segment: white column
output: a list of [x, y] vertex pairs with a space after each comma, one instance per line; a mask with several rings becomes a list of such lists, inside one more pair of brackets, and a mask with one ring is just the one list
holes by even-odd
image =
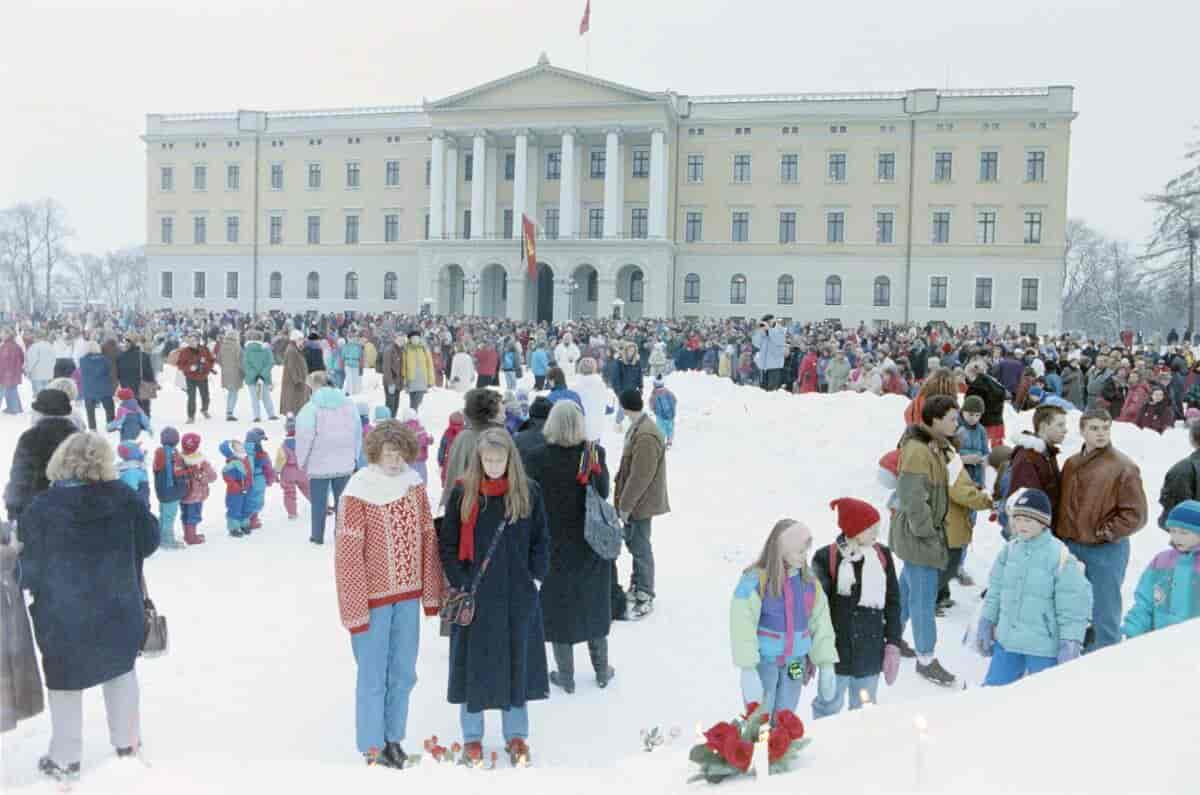
[[560, 211], [559, 230], [561, 238], [569, 239], [577, 237], [578, 214], [577, 197], [577, 171], [575, 159], [575, 135], [573, 130], [566, 130], [562, 133], [560, 171]]
[[605, 238], [616, 238], [620, 236], [622, 227], [623, 202], [621, 176], [622, 171], [620, 133], [614, 129], [606, 132], [606, 157], [604, 191], [604, 226], [603, 233]]
[[486, 184], [486, 162], [487, 142], [486, 133], [479, 131], [473, 136], [472, 159], [471, 208], [471, 231], [473, 237], [483, 237], [485, 212], [484, 203]]
[[650, 169], [648, 233], [650, 238], [664, 238], [666, 233], [666, 204], [667, 190], [666, 179], [665, 132], [660, 129], [652, 130], [651, 145], [651, 160]]
[[447, 238], [452, 239], [457, 237], [457, 222], [458, 218], [457, 201], [458, 164], [459, 155], [458, 148], [453, 140], [448, 140], [446, 147], [445, 168], [445, 194], [444, 233]]
[[514, 238], [519, 238], [521, 231], [522, 216], [527, 212], [526, 204], [527, 198], [528, 174], [528, 137], [526, 132], [522, 130], [517, 133], [515, 139], [515, 152], [513, 198], [513, 216]]
[[540, 140], [533, 136], [529, 143], [527, 183], [526, 190], [526, 213], [536, 225], [542, 224], [543, 220], [539, 215], [539, 208], [542, 177], [545, 159], [545, 150], [541, 145]]
[[552, 309], [552, 314], [554, 322], [560, 322], [570, 319], [570, 312], [571, 296], [565, 289], [570, 277], [557, 277], [555, 279]]
[[499, 169], [503, 164], [503, 158], [497, 146], [497, 142], [493, 139], [488, 142], [486, 157], [487, 169], [485, 187], [485, 216], [483, 222], [484, 235], [488, 238], [497, 238], [502, 232], [500, 221], [497, 217], [497, 186], [501, 175]]
[[429, 235], [430, 239], [439, 239], [443, 236], [444, 224], [444, 212], [445, 178], [444, 174], [445, 144], [445, 138], [440, 134], [435, 134], [432, 140], [431, 153], [430, 188], [430, 214]]

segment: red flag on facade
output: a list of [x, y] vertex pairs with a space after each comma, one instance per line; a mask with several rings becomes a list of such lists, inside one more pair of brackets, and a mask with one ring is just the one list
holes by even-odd
[[590, 0], [586, 0], [585, 10], [579, 27], [579, 35], [581, 36], [588, 32], [590, 19]]
[[536, 228], [533, 222], [527, 215], [523, 214], [521, 219], [522, 227], [522, 256], [526, 259], [528, 278], [532, 281], [536, 279], [537, 275], [536, 240]]

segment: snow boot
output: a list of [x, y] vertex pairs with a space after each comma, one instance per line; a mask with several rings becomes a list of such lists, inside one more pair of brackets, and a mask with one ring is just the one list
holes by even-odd
[[964, 569], [960, 569], [956, 576], [957, 581], [964, 587], [974, 587], [976, 583], [969, 573]]
[[638, 590], [630, 591], [629, 605], [627, 613], [630, 620], [639, 620], [650, 614], [653, 610], [654, 597], [644, 591]]
[[608, 664], [608, 641], [607, 637], [589, 641], [587, 645], [590, 659], [595, 672], [597, 685], [603, 690], [615, 675], [615, 669]]
[[243, 537], [243, 531], [239, 528], [233, 528], [228, 531], [230, 536], [237, 538]]
[[569, 676], [558, 671], [554, 671], [549, 674], [549, 681], [561, 689], [568, 694], [573, 694], [575, 691], [575, 684], [573, 676]]
[[127, 747], [119, 747], [115, 749], [118, 758], [127, 758], [135, 756], [137, 749], [132, 746]]
[[38, 768], [41, 773], [51, 779], [58, 782], [68, 784], [78, 780], [80, 772], [80, 763], [72, 763], [65, 768], [61, 767], [49, 757], [41, 757], [38, 764]]
[[524, 738], [514, 738], [506, 743], [505, 750], [509, 757], [510, 763], [513, 767], [523, 767], [531, 764], [531, 756], [529, 746]]
[[596, 681], [598, 686], [602, 689], [606, 688], [609, 683], [615, 676], [615, 669], [610, 664], [605, 670], [596, 672]]
[[254, 526], [250, 520], [243, 520], [240, 529], [243, 536], [249, 536], [251, 533]]
[[400, 743], [387, 741], [382, 756], [391, 762], [391, 766], [402, 769], [406, 766], [408, 757], [401, 747]]
[[196, 525], [188, 525], [184, 524], [184, 533], [185, 543], [189, 545], [195, 545], [205, 543], [205, 536], [196, 532]]
[[386, 747], [382, 752], [378, 748], [373, 748], [364, 755], [367, 766], [376, 766], [390, 768], [402, 768], [402, 765], [395, 764], [392, 759], [388, 756]]
[[237, 418], [233, 415], [227, 415], [226, 417], [226, 421], [231, 422], [236, 422]]
[[954, 687], [957, 683], [956, 677], [945, 670], [941, 665], [939, 661], [935, 658], [927, 665], [922, 665], [919, 661], [916, 666], [916, 671], [919, 676], [935, 684], [945, 687]]

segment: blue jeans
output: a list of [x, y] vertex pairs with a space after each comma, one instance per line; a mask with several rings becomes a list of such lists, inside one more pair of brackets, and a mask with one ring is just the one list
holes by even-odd
[[240, 388], [236, 389], [226, 389], [226, 417], [233, 416], [235, 413], [240, 392]]
[[1013, 653], [1006, 650], [997, 640], [993, 647], [993, 654], [984, 683], [985, 686], [1000, 686], [1010, 684], [1028, 674], [1032, 675], [1048, 668], [1054, 667], [1057, 663], [1057, 658]]
[[349, 475], [333, 478], [310, 478], [310, 500], [312, 525], [311, 540], [320, 543], [324, 542], [327, 502], [332, 489], [333, 505], [336, 510], [339, 503], [341, 495], [349, 480]]
[[625, 523], [625, 543], [633, 558], [632, 585], [633, 590], [643, 592], [653, 598], [655, 594], [655, 566], [651, 541], [651, 518], [637, 520], [631, 519]]
[[512, 390], [516, 388], [517, 380], [515, 375], [515, 371], [509, 370], [504, 370], [503, 373], [505, 380], [507, 389]]
[[350, 635], [352, 648], [357, 665], [355, 699], [357, 748], [362, 753], [382, 749], [387, 741], [401, 743], [405, 738], [410, 695], [417, 681], [416, 666], [419, 645], [420, 599], [412, 599], [369, 609], [369, 626], [366, 631]]
[[1066, 542], [1070, 552], [1085, 565], [1085, 575], [1093, 588], [1093, 607], [1092, 622], [1094, 630], [1094, 641], [1084, 650], [1090, 652], [1118, 643], [1120, 639], [1120, 625], [1122, 617], [1122, 605], [1121, 588], [1126, 572], [1130, 555], [1130, 543], [1128, 537], [1119, 541], [1095, 545], [1082, 544], [1071, 541]]
[[937, 633], [935, 621], [935, 610], [939, 573], [939, 569], [905, 562], [899, 580], [901, 594], [901, 624], [902, 630], [911, 616], [913, 625], [913, 638], [915, 649], [919, 656], [928, 657], [934, 655], [937, 638]]
[[[788, 675], [787, 666], [778, 666], [774, 660], [759, 663], [755, 669], [742, 669], [742, 677], [741, 686], [743, 702], [747, 704], [753, 701], [758, 701], [760, 706], [772, 715], [777, 711], [784, 710], [795, 712], [803, 685], [803, 679], [793, 679]], [[761, 697], [758, 691], [761, 684]]]
[[21, 403], [17, 386], [4, 387], [3, 398], [6, 405], [5, 412], [11, 414], [18, 414], [22, 412]]
[[177, 544], [174, 528], [175, 521], [179, 513], [180, 501], [159, 502], [160, 546], [172, 546]]
[[[248, 387], [252, 408], [254, 421], [260, 421], [264, 416], [268, 417], [272, 417], [276, 414], [274, 405], [272, 400], [270, 384], [259, 382]], [[265, 416], [262, 410], [265, 406]]]
[[669, 442], [673, 441], [674, 429], [674, 419], [669, 419], [658, 417], [656, 419], [657, 424], [665, 439]]
[[865, 691], [871, 703], [875, 703], [878, 686], [879, 675], [864, 677], [856, 677], [836, 675], [836, 693], [832, 700], [826, 702], [821, 700], [819, 695], [812, 701], [812, 706], [814, 718], [821, 718], [837, 714], [842, 710], [846, 700], [846, 694], [849, 693], [849, 707], [851, 711], [860, 709], [863, 704], [862, 696]]
[[[527, 739], [529, 735], [529, 726], [528, 705], [501, 710], [502, 726], [502, 732], [506, 743], [516, 738]], [[464, 743], [471, 742], [482, 742], [485, 730], [484, 712], [469, 712], [465, 703], [460, 706], [460, 721], [462, 728]]]

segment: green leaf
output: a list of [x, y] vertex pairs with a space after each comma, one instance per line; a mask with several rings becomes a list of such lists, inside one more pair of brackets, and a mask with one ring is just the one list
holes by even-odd
[[689, 760], [695, 763], [703, 765], [720, 760], [720, 756], [714, 751], [706, 745], [699, 744], [693, 746], [689, 754]]

